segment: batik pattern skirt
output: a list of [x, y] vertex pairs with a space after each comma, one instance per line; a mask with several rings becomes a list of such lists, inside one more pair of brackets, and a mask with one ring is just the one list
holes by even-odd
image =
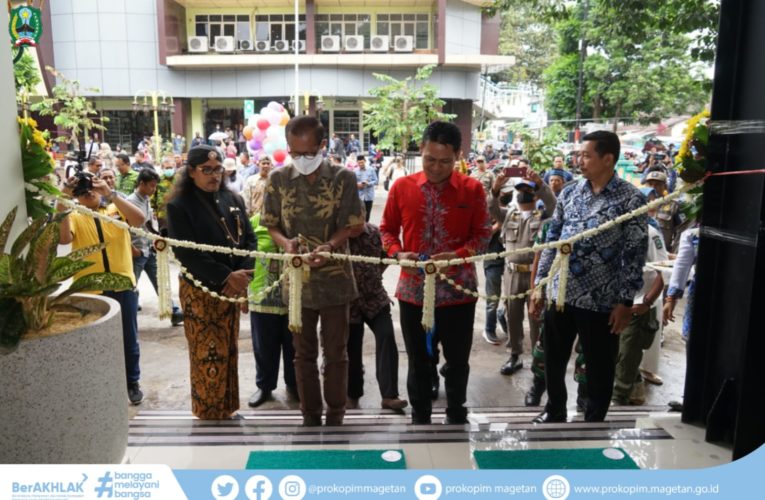
[[210, 420], [229, 418], [239, 407], [238, 362], [239, 309], [238, 305], [216, 299], [180, 278], [180, 297], [184, 314], [184, 328], [189, 348], [192, 412], [197, 418]]

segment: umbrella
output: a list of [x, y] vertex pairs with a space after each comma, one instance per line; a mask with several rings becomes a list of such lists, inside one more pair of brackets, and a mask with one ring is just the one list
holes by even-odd
[[209, 140], [216, 141], [221, 141], [225, 140], [229, 138], [228, 134], [226, 132], [218, 131], [213, 133], [209, 136]]

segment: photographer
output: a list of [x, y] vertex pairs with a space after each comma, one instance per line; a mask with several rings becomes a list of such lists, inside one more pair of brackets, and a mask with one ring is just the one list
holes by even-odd
[[[84, 258], [94, 264], [74, 276], [75, 280], [84, 275], [102, 272], [109, 272], [129, 277], [135, 286], [131, 253], [130, 234], [127, 230], [84, 213], [72, 212], [63, 218], [60, 225], [60, 245], [72, 244], [73, 251], [104, 243], [107, 247]], [[115, 219], [126, 221], [130, 226], [139, 227], [145, 222], [144, 216], [140, 209], [118, 195], [105, 181], [80, 170], [68, 180], [63, 190], [64, 194], [74, 197], [82, 206]], [[102, 294], [119, 302], [122, 312], [122, 326], [128, 396], [131, 404], [139, 404], [144, 399], [139, 384], [140, 372], [139, 363], [140, 353], [137, 335], [137, 297], [134, 289], [120, 291], [107, 291]], [[102, 197], [110, 202], [106, 207], [101, 207]], [[65, 211], [66, 207], [59, 203], [57, 207], [58, 211]]]

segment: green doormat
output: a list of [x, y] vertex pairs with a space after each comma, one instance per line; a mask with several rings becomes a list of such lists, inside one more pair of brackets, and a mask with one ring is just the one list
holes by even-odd
[[315, 450], [293, 451], [251, 451], [246, 467], [247, 470], [302, 469], [406, 469], [406, 463], [403, 450], [399, 449], [392, 450], [379, 449], [375, 450]]
[[479, 469], [639, 469], [639, 467], [622, 448], [583, 448], [581, 449], [548, 449], [508, 451], [504, 450], [474, 451], [474, 457]]

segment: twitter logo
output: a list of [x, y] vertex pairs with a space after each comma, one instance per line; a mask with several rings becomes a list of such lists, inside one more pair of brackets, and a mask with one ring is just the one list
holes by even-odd
[[236, 479], [229, 475], [220, 475], [212, 482], [211, 489], [211, 495], [217, 500], [231, 500], [237, 497], [239, 493], [239, 485]]

